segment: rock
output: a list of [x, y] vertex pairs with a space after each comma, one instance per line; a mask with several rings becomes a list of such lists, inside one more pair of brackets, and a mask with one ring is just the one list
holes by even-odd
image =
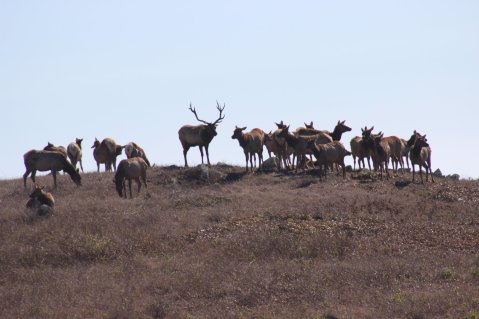
[[277, 170], [279, 159], [276, 157], [271, 157], [269, 158], [263, 162], [263, 169], [265, 172], [269, 172]]
[[435, 170], [433, 174], [435, 177], [440, 177], [440, 178], [444, 177], [440, 169], [439, 168]]
[[448, 175], [447, 178], [449, 178], [455, 181], [459, 181], [460, 177], [460, 175], [458, 174], [451, 174], [453, 175]]

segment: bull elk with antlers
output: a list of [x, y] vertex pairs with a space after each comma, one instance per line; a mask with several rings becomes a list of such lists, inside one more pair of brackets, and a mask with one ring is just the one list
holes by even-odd
[[198, 118], [195, 108], [192, 107], [191, 102], [189, 109], [195, 116], [199, 122], [204, 123], [196, 126], [190, 125], [185, 125], [180, 128], [178, 132], [179, 138], [183, 148], [183, 152], [185, 164], [185, 167], [188, 167], [187, 158], [187, 153], [190, 147], [199, 146], [200, 152], [201, 154], [202, 164], [204, 163], [203, 158], [203, 146], [206, 150], [207, 162], [210, 166], [209, 153], [208, 148], [213, 138], [217, 135], [216, 128], [219, 123], [223, 120], [225, 116], [222, 113], [225, 107], [225, 103], [222, 108], [217, 101], [217, 108], [219, 112], [219, 118], [213, 122], [207, 122]]

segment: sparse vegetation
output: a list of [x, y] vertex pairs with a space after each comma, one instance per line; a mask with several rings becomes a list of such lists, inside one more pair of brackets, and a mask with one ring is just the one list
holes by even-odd
[[58, 176], [58, 188], [52, 190], [50, 176], [36, 177], [55, 198], [55, 213], [48, 218], [31, 218], [25, 207], [31, 189], [24, 189], [22, 180], [0, 181], [0, 270], [0, 318], [366, 318], [477, 318], [479, 309], [478, 258], [479, 236], [477, 206], [479, 198], [479, 181], [455, 181], [440, 179], [432, 185], [406, 184], [399, 187], [392, 181], [368, 178], [367, 184], [348, 175], [346, 180], [332, 173], [324, 183], [314, 174], [244, 173], [244, 167], [211, 166], [209, 179], [204, 179], [197, 169], [151, 167], [148, 174], [148, 192], [126, 201], [116, 194], [112, 173], [91, 173], [82, 175], [82, 186], [77, 188], [66, 175]]

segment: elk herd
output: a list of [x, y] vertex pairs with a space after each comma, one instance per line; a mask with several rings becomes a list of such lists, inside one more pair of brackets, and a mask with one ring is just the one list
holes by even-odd
[[[244, 153], [246, 172], [254, 170], [258, 158], [258, 171], [262, 171], [264, 167], [263, 151], [265, 147], [277, 170], [301, 170], [318, 169], [320, 178], [325, 177], [328, 170], [333, 171], [341, 168], [343, 179], [346, 175], [345, 156], [353, 155], [353, 170], [356, 170], [356, 161], [359, 170], [365, 169], [365, 158], [367, 161], [369, 170], [374, 169], [382, 180], [384, 174], [389, 178], [389, 161], [393, 170], [396, 174], [400, 170], [404, 174], [404, 157], [409, 170], [409, 159], [412, 165], [413, 183], [415, 179], [415, 165], [419, 166], [420, 179], [423, 184], [422, 168], [426, 173], [426, 182], [430, 173], [432, 182], [434, 182], [431, 166], [431, 151], [426, 136], [414, 131], [411, 137], [407, 140], [394, 136], [386, 136], [381, 132], [373, 133], [374, 127], [361, 129], [361, 136], [354, 136], [350, 142], [350, 151], [346, 149], [341, 140], [343, 134], [352, 130], [344, 121], [338, 121], [332, 131], [315, 129], [312, 121], [292, 131], [289, 126], [282, 121], [276, 124], [276, 129], [266, 132], [256, 127], [248, 131], [246, 127], [235, 127], [231, 138], [237, 140]], [[146, 171], [150, 164], [145, 152], [137, 143], [131, 142], [125, 145], [118, 145], [112, 138], [106, 138], [101, 141], [95, 138], [92, 148], [98, 171], [103, 163], [106, 171], [116, 171], [113, 181], [120, 197], [127, 197], [126, 182], [128, 180], [130, 197], [132, 197], [131, 186], [132, 180], [136, 181], [139, 193], [142, 181], [146, 188]], [[62, 171], [68, 174], [77, 186], [81, 186], [81, 176], [77, 165], [78, 163], [83, 173], [82, 154], [82, 139], [77, 138], [74, 142], [70, 143], [67, 148], [49, 143], [41, 150], [31, 150], [24, 154], [24, 162], [26, 170], [23, 176], [25, 188], [27, 184], [27, 178], [31, 173], [31, 179], [35, 183], [36, 171], [51, 171], [55, 187], [57, 186], [56, 177], [57, 172]], [[217, 134], [217, 125], [223, 121], [225, 105], [221, 106], [217, 101], [218, 118], [212, 122], [201, 120], [191, 102], [189, 108], [200, 125], [183, 125], [177, 133], [183, 149], [184, 166], [188, 167], [187, 154], [190, 147], [199, 146], [202, 164], [204, 164], [204, 150], [206, 154], [206, 162], [210, 166], [209, 145]], [[35, 184], [35, 190], [31, 197], [41, 197], [42, 190]], [[127, 158], [116, 165], [117, 157], [123, 150]], [[53, 198], [49, 203], [53, 207]]]

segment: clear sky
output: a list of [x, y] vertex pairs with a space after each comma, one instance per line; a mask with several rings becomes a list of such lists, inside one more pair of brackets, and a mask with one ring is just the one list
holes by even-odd
[[[143, 146], [151, 161], [160, 165], [183, 164], [182, 150], [176, 133], [182, 124], [197, 124], [188, 107], [191, 100], [201, 119], [212, 121], [217, 118], [216, 101], [226, 104], [224, 121], [219, 125], [218, 134], [210, 146], [210, 160], [244, 165], [244, 155], [236, 140], [230, 139], [235, 125], [272, 130], [276, 121], [283, 120], [294, 128], [312, 120], [319, 129], [332, 129], [339, 119], [354, 129], [342, 138], [348, 149], [350, 139], [361, 132], [360, 127], [373, 125], [386, 134], [408, 138], [414, 129], [426, 134], [433, 150], [432, 165], [446, 173], [458, 173], [464, 177], [479, 178], [477, 160], [479, 153], [476, 132], [479, 108], [479, 0], [392, 1], [130, 1], [0, 1], [0, 94], [2, 155], [0, 161], [0, 178], [20, 177], [24, 172], [23, 155], [27, 150], [43, 148], [49, 142], [65, 146], [77, 137], [84, 137], [84, 168], [88, 171], [96, 170], [91, 148], [94, 138], [112, 137], [121, 145], [133, 140]], [[189, 164], [200, 164], [199, 150], [193, 147], [189, 153]]]

